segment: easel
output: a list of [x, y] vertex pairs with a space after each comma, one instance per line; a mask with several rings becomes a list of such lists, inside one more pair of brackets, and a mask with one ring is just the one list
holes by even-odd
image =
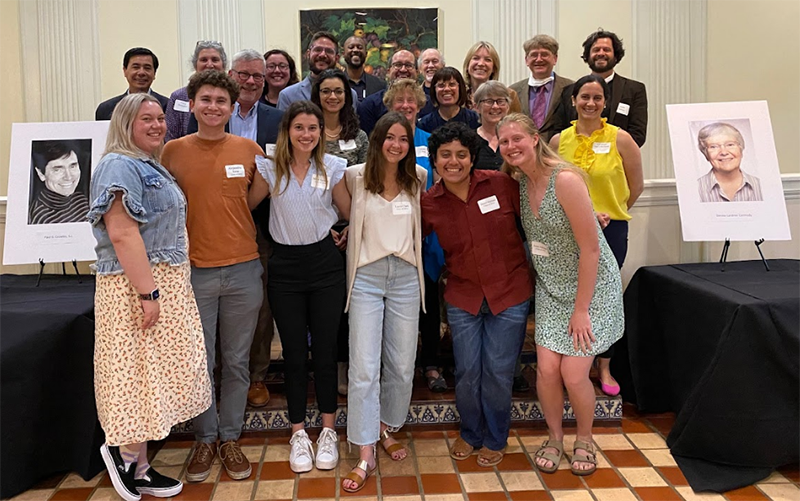
[[[40, 281], [42, 277], [45, 265], [46, 264], [42, 258], [39, 258], [38, 262], [40, 267], [36, 283], [36, 287], [40, 286]], [[82, 283], [82, 277], [78, 269], [76, 260], [71, 260], [72, 264], [75, 271], [75, 273], [78, 277], [78, 283]], [[65, 276], [67, 275], [65, 262], [61, 262], [62, 268], [62, 275]]]
[[[722, 251], [719, 263], [722, 265], [721, 270], [723, 273], [725, 270], [725, 266], [727, 259], [728, 251], [730, 247], [730, 239], [726, 238]], [[764, 256], [760, 246], [765, 240], [762, 237], [761, 239], [754, 241], [754, 243], [758, 251], [762, 261], [765, 267], [766, 271], [770, 271], [768, 263]]]

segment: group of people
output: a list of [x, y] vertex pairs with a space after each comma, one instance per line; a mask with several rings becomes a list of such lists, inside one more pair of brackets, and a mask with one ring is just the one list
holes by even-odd
[[[123, 499], [136, 501], [144, 494], [165, 497], [181, 492], [182, 482], [161, 475], [147, 463], [146, 441], [163, 439], [174, 424], [193, 418], [196, 443], [185, 476], [190, 483], [206, 479], [217, 456], [231, 479], [247, 479], [253, 471], [239, 444], [246, 404], [263, 405], [270, 399], [264, 383], [274, 320], [281, 337], [291, 438], [290, 467], [295, 472], [336, 468], [340, 456], [334, 418], [338, 392], [348, 394], [347, 440], [359, 447], [359, 461], [341, 483], [347, 493], [361, 490], [375, 469], [378, 443], [394, 462], [407, 458], [408, 449], [391, 435], [405, 423], [411, 396], [418, 340], [421, 336], [420, 364], [431, 391], [447, 390], [438, 360], [441, 279], [445, 275], [444, 303], [452, 335], [461, 430], [449, 453], [458, 461], [477, 451], [479, 466], [490, 467], [501, 462], [509, 431], [511, 400], [535, 282], [537, 390], [551, 435], [535, 455], [540, 471], [555, 472], [564, 453], [562, 418], [565, 385], [579, 425], [570, 468], [580, 476], [597, 468], [591, 432], [595, 399], [589, 372], [595, 357], [607, 352], [624, 331], [620, 271], [626, 250], [629, 210], [642, 190], [641, 162], [635, 132], [609, 124], [607, 104], [637, 86], [612, 72], [623, 52], [616, 34], [599, 30], [584, 43], [593, 73], [569, 84], [569, 111], [564, 105], [565, 79], [552, 73], [559, 44], [542, 34], [525, 43], [526, 61], [532, 72], [527, 88], [498, 83], [499, 57], [490, 42], [478, 42], [465, 57], [463, 72], [446, 65], [439, 50], [395, 51], [385, 83], [363, 71], [365, 41], [354, 36], [344, 41], [344, 70], [338, 68], [340, 45], [332, 33], [314, 33], [306, 53], [310, 74], [298, 82], [294, 60], [282, 50], [236, 52], [227, 73], [227, 55], [219, 42], [199, 41], [191, 62], [196, 70], [185, 87], [163, 99], [150, 90], [159, 61], [148, 49], [130, 49], [123, 62], [130, 92], [99, 105], [97, 117], [111, 119], [105, 153], [92, 178], [89, 216], [97, 242], [95, 385], [99, 418], [107, 437], [101, 450], [115, 488]], [[309, 350], [322, 426], [315, 447], [306, 431]], [[639, 102], [620, 102], [615, 113], [640, 126]], [[217, 345], [222, 365], [219, 402], [213, 390]], [[613, 393], [613, 378], [600, 366], [604, 390]], [[570, 112], [577, 115], [571, 126], [555, 126]]]

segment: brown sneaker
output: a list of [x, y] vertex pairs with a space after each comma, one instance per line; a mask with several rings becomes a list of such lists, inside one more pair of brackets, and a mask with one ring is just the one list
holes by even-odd
[[264, 383], [260, 381], [251, 383], [247, 396], [247, 403], [252, 407], [260, 408], [266, 405], [270, 399], [270, 394]]
[[217, 448], [216, 443], [210, 443], [196, 442], [191, 459], [187, 468], [186, 475], [187, 482], [201, 482], [207, 479], [211, 471], [211, 467], [217, 452]]
[[252, 469], [249, 461], [242, 451], [240, 446], [237, 441], [230, 440], [222, 444], [219, 449], [219, 457], [229, 477], [235, 480], [242, 480], [247, 478], [251, 475]]

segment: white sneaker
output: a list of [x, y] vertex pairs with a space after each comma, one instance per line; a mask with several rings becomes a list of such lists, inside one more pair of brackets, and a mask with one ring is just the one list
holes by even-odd
[[324, 427], [317, 441], [318, 448], [315, 461], [317, 469], [322, 470], [332, 470], [337, 466], [339, 458], [338, 447], [338, 436], [334, 429]]
[[289, 459], [291, 469], [296, 473], [302, 473], [310, 471], [314, 467], [313, 458], [313, 452], [312, 443], [305, 431], [306, 430], [299, 430], [293, 434], [290, 440], [291, 449]]

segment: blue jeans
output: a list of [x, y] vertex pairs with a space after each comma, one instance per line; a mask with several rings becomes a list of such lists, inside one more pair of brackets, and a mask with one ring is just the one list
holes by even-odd
[[369, 445], [378, 441], [381, 421], [391, 428], [399, 428], [405, 423], [412, 393], [420, 304], [420, 287], [417, 268], [394, 256], [390, 256], [357, 269], [352, 291], [349, 312], [350, 334], [347, 436], [350, 442], [357, 445]]
[[[224, 267], [202, 268], [193, 267], [191, 279], [204, 332], [208, 369], [212, 387], [212, 402], [210, 408], [193, 420], [196, 441], [213, 444], [218, 438], [222, 441], [238, 440], [241, 432], [250, 380], [249, 365], [249, 354], [263, 298], [263, 286], [261, 278], [263, 268], [258, 258], [250, 261]], [[219, 405], [219, 419], [217, 413], [217, 404], [214, 387], [215, 349], [218, 320], [219, 326], [221, 361], [221, 401]]]
[[529, 304], [527, 300], [496, 315], [491, 314], [485, 300], [477, 316], [448, 304], [447, 311], [452, 334], [456, 371], [456, 403], [461, 422], [461, 437], [472, 446], [478, 448], [484, 446], [492, 450], [502, 450], [506, 445], [509, 430], [513, 379], [517, 359], [521, 351], [525, 335]]

